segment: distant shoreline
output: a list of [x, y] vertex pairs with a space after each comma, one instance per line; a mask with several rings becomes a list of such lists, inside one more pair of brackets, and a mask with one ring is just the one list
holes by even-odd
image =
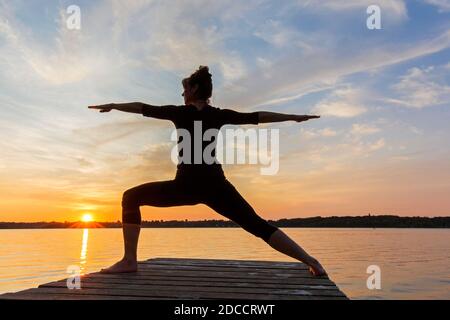
[[[367, 215], [365, 216], [343, 216], [299, 218], [272, 220], [267, 220], [272, 224], [278, 227], [289, 228], [291, 227], [296, 228], [450, 228], [450, 216], [444, 217], [403, 217], [392, 215]], [[91, 228], [121, 228], [122, 224], [119, 221], [115, 222], [13, 222], [0, 222], [0, 229], [68, 229]], [[151, 221], [142, 221], [142, 228], [228, 228], [239, 227], [235, 222], [224, 220], [202, 220], [198, 221], [176, 220], [167, 221], [157, 220]]]

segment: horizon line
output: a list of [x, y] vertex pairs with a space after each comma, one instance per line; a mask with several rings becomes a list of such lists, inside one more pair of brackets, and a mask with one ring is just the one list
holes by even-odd
[[[441, 216], [423, 216], [419, 215], [409, 216], [401, 216], [393, 214], [367, 214], [365, 215], [355, 215], [335, 216], [337, 215], [329, 216], [310, 216], [306, 217], [280, 218], [275, 220], [273, 219], [265, 219], [268, 221], [276, 221], [285, 220], [302, 219], [325, 218], [347, 218], [370, 217], [385, 217], [412, 218], [427, 218], [431, 219], [436, 218], [450, 218], [450, 214]], [[119, 220], [113, 221], [94, 221], [86, 222], [79, 220], [75, 220], [73, 221], [0, 221], [0, 224], [4, 224], [13, 223], [17, 224], [21, 223], [25, 224], [38, 223], [64, 223], [62, 224], [71, 223], [81, 223], [85, 224], [94, 223], [123, 223]], [[186, 219], [184, 220], [143, 220], [142, 223], [151, 222], [196, 222], [215, 221], [219, 221], [228, 222], [233, 220], [215, 219], [191, 220]]]

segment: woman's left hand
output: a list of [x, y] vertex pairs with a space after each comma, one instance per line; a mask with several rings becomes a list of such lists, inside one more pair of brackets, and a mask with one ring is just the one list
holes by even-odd
[[90, 106], [87, 108], [91, 109], [94, 109], [98, 110], [102, 113], [107, 112], [109, 112], [114, 109], [114, 104], [112, 103], [108, 104], [94, 106]]
[[320, 118], [320, 116], [314, 115], [300, 115], [296, 116], [296, 117], [295, 121], [300, 122], [306, 121], [312, 119], [316, 119]]

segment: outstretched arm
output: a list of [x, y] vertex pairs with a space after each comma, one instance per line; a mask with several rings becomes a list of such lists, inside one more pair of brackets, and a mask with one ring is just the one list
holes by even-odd
[[170, 120], [175, 121], [183, 117], [183, 109], [179, 107], [172, 105], [156, 106], [143, 103], [139, 102], [134, 102], [132, 103], [109, 104], [94, 106], [89, 106], [89, 108], [94, 109], [100, 110], [100, 112], [109, 112], [112, 110], [117, 110], [125, 112], [141, 114], [146, 117], [150, 117], [158, 119]]
[[144, 104], [139, 102], [134, 102], [130, 103], [121, 103], [117, 104], [113, 103], [101, 105], [93, 106], [89, 106], [90, 109], [96, 109], [103, 113], [104, 112], [109, 112], [112, 110], [117, 110], [125, 112], [142, 114]]
[[310, 115], [299, 115], [276, 113], [272, 112], [260, 111], [252, 112], [248, 113], [244, 112], [238, 112], [231, 109], [221, 109], [220, 112], [221, 112], [220, 116], [224, 124], [252, 124], [267, 123], [289, 121], [294, 121], [299, 122], [306, 121], [312, 119], [320, 118], [320, 116]]
[[300, 122], [307, 121], [307, 120], [320, 118], [320, 116], [312, 115], [302, 115], [286, 114], [270, 112], [261, 111], [259, 112], [258, 113], [259, 123], [269, 123], [276, 122], [293, 121]]

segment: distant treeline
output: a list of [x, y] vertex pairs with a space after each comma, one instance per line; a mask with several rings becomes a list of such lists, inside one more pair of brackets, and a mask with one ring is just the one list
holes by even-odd
[[[330, 228], [450, 228], [450, 217], [402, 217], [391, 215], [382, 215], [376, 216], [369, 215], [365, 216], [322, 217], [300, 218], [273, 220], [269, 220], [269, 223], [279, 227]], [[121, 221], [115, 222], [92, 222], [88, 223], [78, 222], [48, 222], [20, 223], [0, 222], [0, 229], [53, 229], [76, 228], [121, 228]], [[175, 220], [171, 221], [155, 220], [151, 221], [143, 221], [142, 227], [147, 228], [216, 228], [239, 227], [237, 224], [231, 221], [220, 220], [184, 221]]]

